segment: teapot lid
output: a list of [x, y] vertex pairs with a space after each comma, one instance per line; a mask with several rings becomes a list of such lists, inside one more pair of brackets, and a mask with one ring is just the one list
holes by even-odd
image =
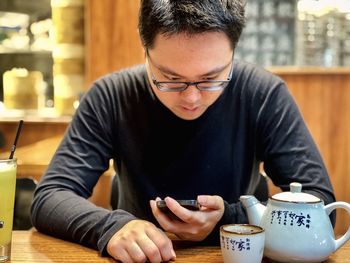
[[317, 197], [313, 195], [307, 193], [303, 193], [301, 192], [302, 186], [300, 183], [294, 182], [290, 184], [290, 192], [283, 192], [276, 194], [272, 196], [272, 199], [280, 201], [290, 202], [303, 203], [310, 203], [319, 202], [322, 200]]

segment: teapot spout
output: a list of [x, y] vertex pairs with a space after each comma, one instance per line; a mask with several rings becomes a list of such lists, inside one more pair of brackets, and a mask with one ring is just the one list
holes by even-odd
[[250, 224], [256, 225], [260, 226], [262, 217], [266, 208], [266, 207], [259, 202], [254, 196], [250, 195], [241, 195], [240, 200], [247, 213], [248, 219]]

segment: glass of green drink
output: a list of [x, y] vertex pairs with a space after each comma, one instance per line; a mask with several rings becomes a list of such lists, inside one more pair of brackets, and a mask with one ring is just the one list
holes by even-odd
[[16, 175], [17, 165], [16, 159], [8, 159], [6, 160], [0, 160], [0, 262], [4, 262], [10, 260], [11, 252], [12, 227], [13, 225], [14, 203], [15, 195]]

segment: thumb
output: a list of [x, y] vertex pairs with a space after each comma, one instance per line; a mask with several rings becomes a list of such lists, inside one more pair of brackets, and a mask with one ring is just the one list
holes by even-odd
[[209, 209], [215, 210], [219, 210], [224, 208], [224, 203], [223, 199], [219, 196], [215, 195], [214, 196], [208, 195], [199, 195], [197, 198], [197, 200], [200, 205]]

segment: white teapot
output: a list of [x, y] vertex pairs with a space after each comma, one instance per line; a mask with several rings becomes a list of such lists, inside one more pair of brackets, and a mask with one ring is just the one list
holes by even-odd
[[324, 202], [316, 196], [301, 192], [302, 186], [300, 183], [290, 183], [290, 192], [284, 192], [276, 194], [269, 199], [266, 207], [259, 202], [254, 196], [248, 195], [241, 196], [240, 199], [247, 212], [249, 223], [263, 227], [266, 233], [264, 256], [280, 262], [320, 262], [325, 260], [334, 252], [347, 242], [350, 237], [350, 226], [345, 234], [338, 239], [335, 239], [332, 225], [328, 215], [336, 208], [344, 208], [350, 215], [350, 204], [343, 202], [335, 202], [324, 206]]

